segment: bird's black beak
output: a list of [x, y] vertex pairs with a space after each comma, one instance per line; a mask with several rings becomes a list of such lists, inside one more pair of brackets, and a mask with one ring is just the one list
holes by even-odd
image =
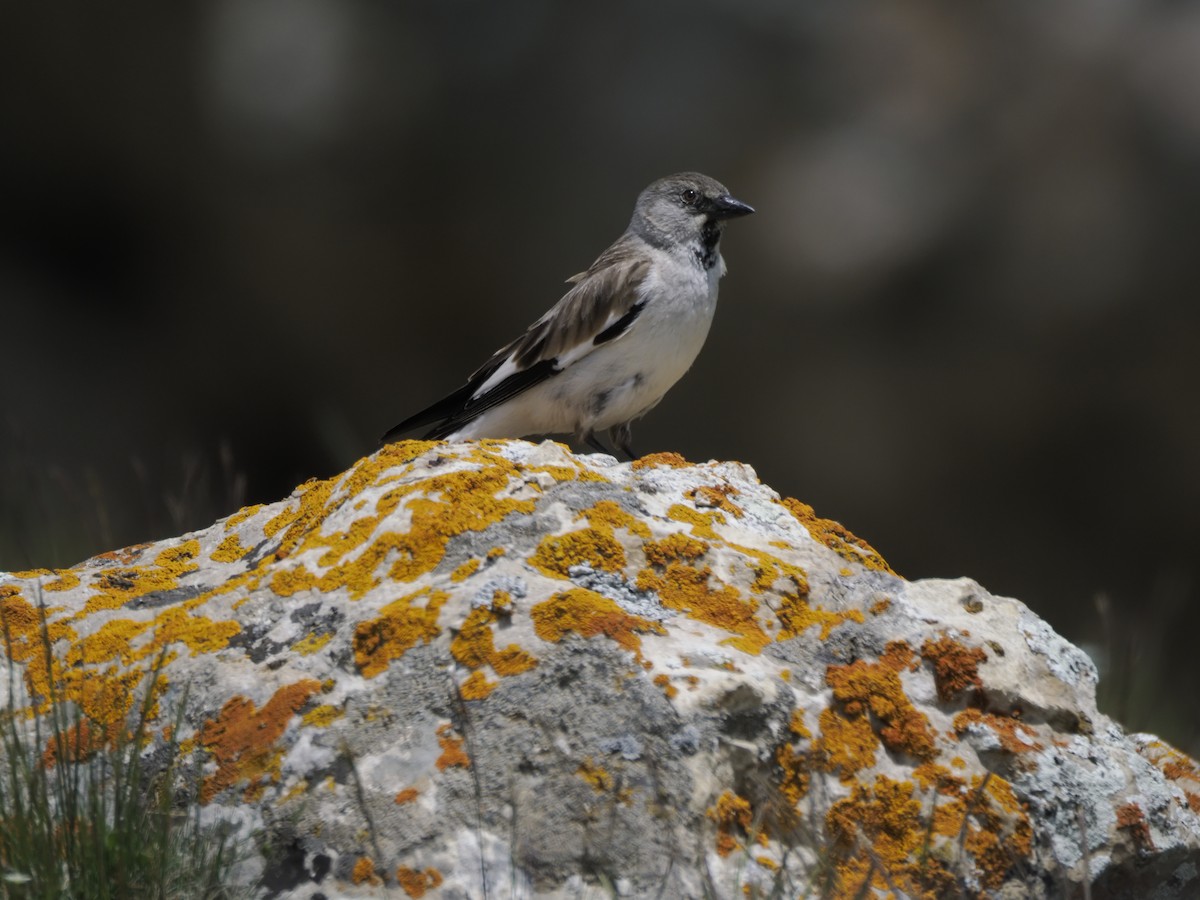
[[723, 194], [713, 201], [713, 218], [722, 219], [735, 218], [750, 214], [755, 212], [754, 208], [738, 200], [727, 194]]

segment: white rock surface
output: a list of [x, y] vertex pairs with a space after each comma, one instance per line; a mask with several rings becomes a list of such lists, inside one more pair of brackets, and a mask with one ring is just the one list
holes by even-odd
[[[159, 707], [164, 726], [187, 691], [182, 739], [204, 759], [200, 787], [206, 820], [234, 821], [258, 850], [243, 872], [265, 897], [740, 897], [748, 887], [764, 896], [1073, 897], [1087, 878], [1093, 898], [1200, 897], [1200, 773], [1195, 762], [1149, 735], [1128, 735], [1096, 710], [1091, 661], [1017, 600], [993, 596], [970, 580], [908, 582], [895, 575], [873, 549], [796, 501], [783, 501], [742, 464], [691, 464], [667, 454], [624, 465], [602, 455], [575, 456], [555, 443], [493, 442], [452, 445], [411, 442], [388, 446], [334, 480], [309, 482], [279, 504], [247, 508], [201, 532], [103, 555], [70, 569], [0, 575], [0, 601], [31, 704], [45, 698], [49, 680], [98, 722], [117, 720], [131, 709], [158, 651], [168, 647]], [[49, 672], [39, 649], [38, 601], [43, 601], [56, 656]]]

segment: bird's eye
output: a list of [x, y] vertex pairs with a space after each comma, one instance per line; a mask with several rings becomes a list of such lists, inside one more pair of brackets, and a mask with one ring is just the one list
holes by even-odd
[[699, 198], [698, 192], [694, 189], [688, 188], [681, 192], [681, 198], [686, 205], [693, 206], [695, 205]]

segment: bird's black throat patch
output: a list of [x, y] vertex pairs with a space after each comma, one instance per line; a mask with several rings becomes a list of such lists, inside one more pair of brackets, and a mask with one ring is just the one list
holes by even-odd
[[716, 220], [709, 218], [701, 228], [701, 245], [696, 251], [696, 256], [703, 269], [708, 270], [715, 266], [718, 255], [718, 246], [722, 231], [721, 224]]

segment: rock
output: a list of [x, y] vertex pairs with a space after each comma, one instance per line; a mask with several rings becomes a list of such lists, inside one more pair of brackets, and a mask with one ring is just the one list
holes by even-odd
[[[669, 453], [622, 465], [603, 455], [574, 456], [558, 443], [406, 444], [389, 445], [336, 478], [308, 482], [281, 503], [246, 508], [203, 531], [101, 555], [70, 569], [0, 575], [0, 604], [31, 703], [47, 698], [50, 684], [100, 724], [128, 717], [164, 648], [156, 721], [166, 726], [182, 705], [181, 738], [203, 756], [197, 786], [205, 820], [234, 822], [255, 852], [240, 872], [264, 897], [487, 896], [733, 897], [742, 895], [1068, 897], [1089, 880], [1092, 898], [1200, 896], [1200, 767], [1150, 735], [1128, 735], [1095, 708], [1093, 663], [1017, 600], [993, 596], [969, 579], [904, 581], [867, 544], [797, 501], [781, 499], [739, 463], [690, 464]], [[55, 649], [49, 663], [39, 647], [39, 602]]]

